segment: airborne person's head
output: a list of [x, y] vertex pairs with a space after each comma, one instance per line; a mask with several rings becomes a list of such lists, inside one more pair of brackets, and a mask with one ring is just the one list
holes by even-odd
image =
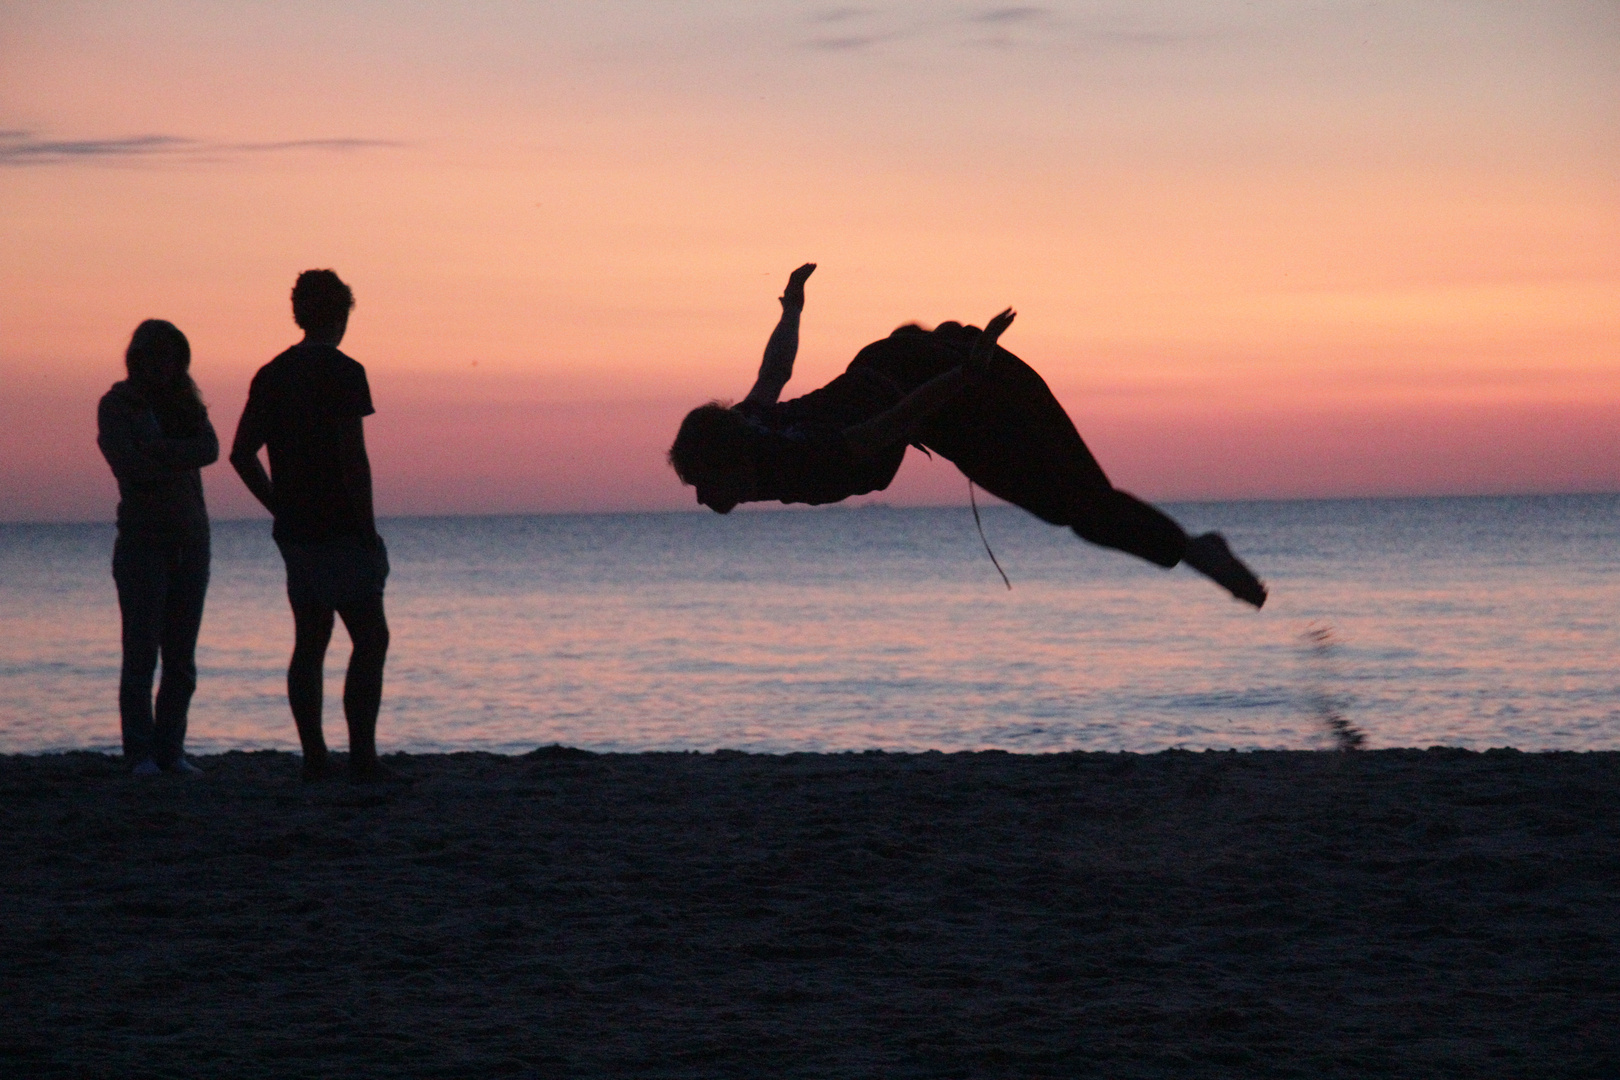
[[697, 488], [697, 502], [723, 514], [753, 496], [756, 483], [755, 465], [749, 454], [745, 420], [736, 410], [719, 401], [713, 401], [691, 411], [683, 421], [667, 458], [683, 483]]

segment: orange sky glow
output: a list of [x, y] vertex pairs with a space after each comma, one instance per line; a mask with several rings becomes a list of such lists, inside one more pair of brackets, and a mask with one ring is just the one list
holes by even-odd
[[[140, 319], [166, 317], [186, 331], [216, 427], [228, 441], [254, 370], [296, 338], [286, 297], [298, 270], [333, 266], [359, 298], [345, 350], [367, 366], [379, 412], [367, 427], [383, 515], [693, 508], [662, 456], [686, 407], [748, 390], [788, 270], [814, 259], [795, 394], [817, 386], [899, 322], [980, 321], [1010, 303], [1021, 315], [1003, 342], [1044, 374], [1117, 484], [1155, 499], [1620, 490], [1620, 64], [1620, 7], [1611, 3], [1053, 3], [1041, 4], [636, 3], [200, 3], [7, 5], [0, 22], [0, 520], [109, 520], [117, 492], [94, 446], [95, 398], [121, 374], [122, 349]], [[884, 502], [964, 503], [965, 481], [914, 453]], [[258, 508], [223, 462], [203, 474], [216, 517], [252, 516]]]

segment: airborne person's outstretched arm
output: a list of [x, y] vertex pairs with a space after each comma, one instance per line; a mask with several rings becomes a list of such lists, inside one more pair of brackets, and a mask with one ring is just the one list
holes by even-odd
[[775, 404], [791, 376], [798, 347], [800, 316], [805, 302], [804, 283], [817, 266], [813, 263], [807, 263], [793, 271], [781, 299], [782, 315], [767, 344], [758, 377], [744, 400], [761, 404]]

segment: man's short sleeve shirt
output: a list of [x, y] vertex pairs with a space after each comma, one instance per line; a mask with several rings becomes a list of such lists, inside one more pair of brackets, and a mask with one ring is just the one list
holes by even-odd
[[265, 433], [275, 502], [273, 537], [280, 543], [312, 543], [347, 537], [369, 539], [369, 527], [344, 482], [339, 459], [340, 432], [346, 422], [375, 413], [364, 367], [333, 346], [301, 343], [280, 354], [256, 374], [250, 388], [247, 409], [258, 417]]

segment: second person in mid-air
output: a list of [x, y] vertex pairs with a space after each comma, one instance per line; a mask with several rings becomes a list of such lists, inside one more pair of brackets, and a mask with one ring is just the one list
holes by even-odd
[[816, 264], [795, 269], [781, 298], [782, 315], [766, 346], [758, 378], [739, 403], [710, 402], [686, 415], [668, 457], [682, 482], [696, 488], [697, 502], [723, 514], [749, 501], [822, 504], [885, 489], [894, 479], [909, 444], [940, 454], [986, 491], [1094, 544], [1125, 551], [1168, 569], [1183, 562], [1257, 608], [1266, 601], [1266, 589], [1217, 532], [1191, 537], [1165, 513], [1112, 485], [1041, 376], [996, 342], [1016, 316], [1008, 308], [981, 329], [948, 321], [930, 331], [911, 323], [860, 350], [845, 372], [817, 391], [781, 402], [796, 357], [805, 283]]

